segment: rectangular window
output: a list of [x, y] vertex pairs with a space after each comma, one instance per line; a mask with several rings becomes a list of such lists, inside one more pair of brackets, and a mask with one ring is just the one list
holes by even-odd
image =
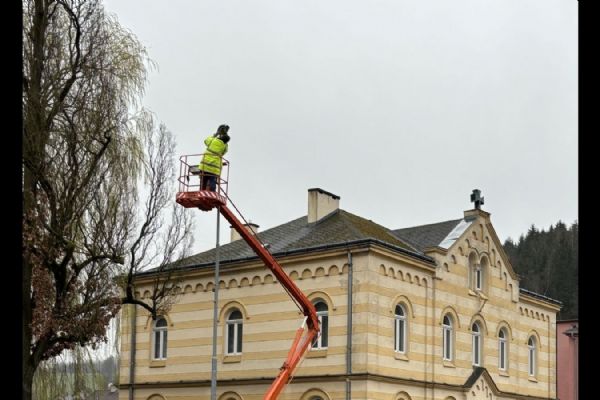
[[328, 347], [328, 315], [322, 315], [321, 318], [322, 319], [321, 328], [323, 333], [320, 338], [321, 340], [321, 345], [320, 347], [324, 348]]
[[444, 348], [444, 360], [451, 360], [452, 358], [451, 339], [451, 330], [447, 328], [444, 328], [444, 342], [443, 340]]
[[506, 368], [506, 363], [505, 359], [506, 351], [506, 347], [505, 349], [506, 344], [504, 341], [500, 341], [499, 352], [499, 367], [501, 370], [505, 370]]
[[243, 323], [239, 322], [229, 322], [228, 320], [226, 331], [226, 354], [241, 354], [242, 350], [242, 341], [243, 327]]
[[529, 348], [529, 374], [530, 376], [534, 376], [535, 368], [534, 362], [535, 364], [534, 349]]
[[481, 270], [479, 266], [477, 266], [476, 273], [476, 288], [477, 290], [481, 290]]
[[227, 338], [227, 353], [232, 355], [235, 351], [234, 347], [235, 325], [233, 324], [228, 324], [227, 327], [228, 331]]
[[404, 320], [398, 319], [396, 321], [395, 328], [395, 332], [396, 344], [395, 348], [397, 352], [405, 352], [404, 344], [405, 342], [405, 337], [404, 339], [405, 333], [405, 324]]
[[473, 365], [479, 366], [480, 364], [480, 356], [479, 352], [480, 352], [479, 340], [480, 340], [479, 336], [474, 336], [473, 339]]
[[320, 331], [318, 336], [313, 342], [311, 348], [318, 349], [327, 348], [328, 344], [328, 315], [325, 313], [320, 314], [318, 311], [317, 315], [319, 322]]
[[161, 351], [160, 335], [160, 331], [156, 331], [155, 333], [154, 331], [154, 357], [155, 359], [159, 359], [161, 358], [160, 349]]
[[154, 332], [153, 339], [154, 342], [153, 347], [153, 359], [166, 359], [167, 355], [167, 330], [159, 330]]
[[243, 332], [243, 324], [240, 323], [238, 326], [237, 339], [237, 351], [238, 353], [242, 353], [242, 342]]

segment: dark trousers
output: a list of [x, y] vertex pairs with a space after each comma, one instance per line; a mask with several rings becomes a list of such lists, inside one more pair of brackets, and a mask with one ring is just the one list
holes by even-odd
[[216, 187], [217, 175], [210, 173], [211, 172], [202, 171], [201, 180], [200, 190], [207, 190], [207, 186], [209, 191], [215, 191]]

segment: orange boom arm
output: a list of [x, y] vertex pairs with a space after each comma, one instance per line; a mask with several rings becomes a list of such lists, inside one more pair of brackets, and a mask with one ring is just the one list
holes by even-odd
[[[278, 394], [282, 391], [302, 357], [318, 333], [319, 329], [319, 325], [315, 307], [283, 270], [282, 268], [273, 257], [256, 238], [253, 234], [250, 234], [244, 226], [226, 206], [220, 206], [219, 209], [221, 213], [273, 273], [297, 304], [305, 316], [305, 323], [297, 330], [295, 338], [286, 360], [283, 364], [278, 375], [263, 399], [268, 400], [277, 399]], [[308, 330], [307, 334], [303, 336], [306, 323]]]

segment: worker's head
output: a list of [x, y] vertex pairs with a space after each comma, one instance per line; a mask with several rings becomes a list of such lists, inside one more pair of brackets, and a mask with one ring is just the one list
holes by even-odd
[[219, 126], [217, 132], [217, 136], [227, 135], [229, 128], [229, 126], [225, 124]]
[[228, 143], [230, 139], [230, 136], [227, 134], [222, 134], [224, 135], [220, 135], [219, 138], [220, 139], [225, 143]]

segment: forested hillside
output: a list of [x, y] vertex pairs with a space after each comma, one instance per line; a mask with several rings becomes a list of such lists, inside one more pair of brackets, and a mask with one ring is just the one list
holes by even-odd
[[521, 278], [520, 287], [563, 302], [563, 307], [557, 318], [562, 319], [578, 318], [578, 222], [576, 221], [569, 227], [560, 221], [550, 227], [548, 231], [538, 229], [532, 225], [526, 235], [522, 235], [516, 243], [510, 238], [505, 241], [504, 248], [514, 269]]

